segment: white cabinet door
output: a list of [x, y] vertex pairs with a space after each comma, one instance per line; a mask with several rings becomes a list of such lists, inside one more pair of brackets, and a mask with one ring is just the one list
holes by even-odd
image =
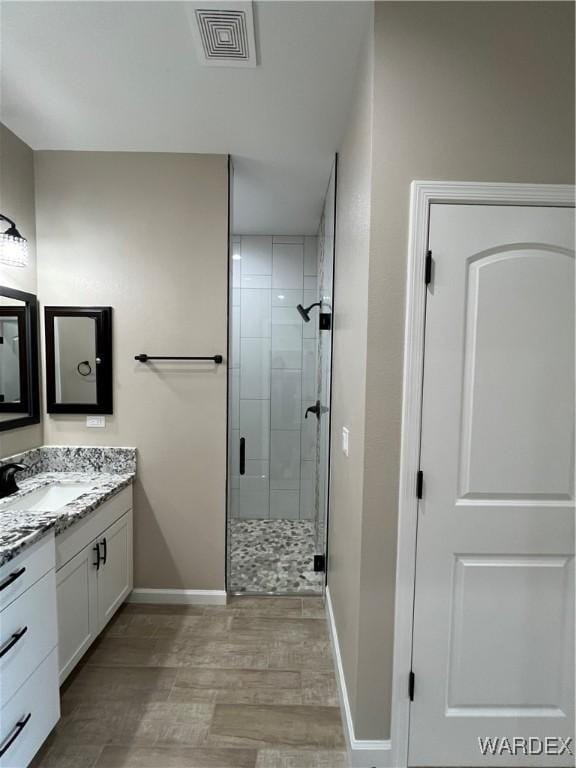
[[57, 572], [57, 594], [59, 641], [59, 662], [60, 682], [62, 683], [89, 647], [98, 633], [96, 565], [95, 567], [96, 556], [93, 543], [82, 550]]
[[427, 297], [421, 456], [424, 481], [418, 520], [413, 659], [415, 687], [410, 719], [410, 766], [574, 766], [574, 760], [560, 741], [574, 736], [574, 212], [572, 208], [432, 204], [429, 241], [434, 260], [433, 279]]
[[130, 511], [107, 529], [97, 541], [100, 550], [101, 564], [97, 573], [98, 615], [99, 629], [103, 628], [129, 594], [132, 588], [132, 512]]

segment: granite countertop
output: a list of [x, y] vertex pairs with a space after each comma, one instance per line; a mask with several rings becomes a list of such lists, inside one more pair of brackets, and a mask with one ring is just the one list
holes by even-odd
[[[47, 447], [38, 449], [2, 461], [19, 461], [30, 466], [27, 479], [19, 481], [19, 492], [0, 500], [0, 567], [52, 530], [57, 536], [133, 482], [135, 475], [135, 449], [60, 448], [54, 449]], [[21, 507], [21, 501], [34, 491], [52, 483], [65, 484], [81, 483], [91, 485], [90, 489], [56, 511], [31, 511], [10, 508], [15, 501]], [[70, 471], [61, 471], [65, 465]], [[132, 451], [132, 455], [124, 453], [120, 452]]]

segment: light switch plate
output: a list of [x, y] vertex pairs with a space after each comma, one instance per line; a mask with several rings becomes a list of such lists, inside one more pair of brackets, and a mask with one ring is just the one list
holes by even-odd
[[90, 415], [86, 417], [86, 426], [90, 428], [104, 428], [106, 425], [106, 421], [105, 416], [101, 415]]
[[347, 456], [349, 455], [349, 432], [348, 428], [344, 427], [342, 429], [342, 449], [343, 453]]

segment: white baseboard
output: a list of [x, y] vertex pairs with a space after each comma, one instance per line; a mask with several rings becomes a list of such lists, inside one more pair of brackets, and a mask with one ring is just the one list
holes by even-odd
[[336, 663], [337, 679], [340, 702], [344, 720], [345, 732], [351, 768], [391, 768], [391, 742], [387, 740], [368, 740], [356, 739], [342, 662], [337, 631], [333, 611], [329, 587], [326, 587], [326, 596], [327, 619], [332, 647]]
[[196, 590], [174, 589], [148, 589], [138, 588], [132, 590], [126, 602], [133, 603], [164, 604], [185, 605], [225, 605], [227, 601], [227, 593], [223, 590]]

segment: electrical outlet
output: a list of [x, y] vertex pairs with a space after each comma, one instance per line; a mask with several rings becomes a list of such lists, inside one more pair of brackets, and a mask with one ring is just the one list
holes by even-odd
[[106, 421], [105, 416], [101, 415], [90, 415], [86, 417], [86, 426], [90, 428], [104, 428], [106, 425]]
[[348, 428], [344, 427], [342, 429], [342, 449], [343, 453], [347, 456], [349, 455], [349, 432]]

